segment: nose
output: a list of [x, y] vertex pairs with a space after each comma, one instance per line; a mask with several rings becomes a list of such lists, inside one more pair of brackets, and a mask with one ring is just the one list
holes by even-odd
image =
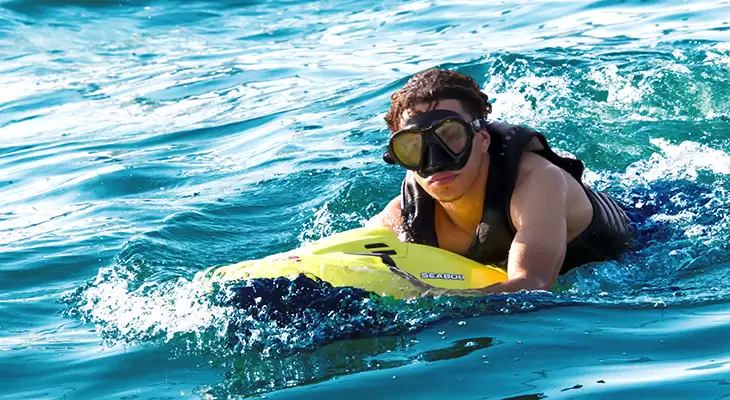
[[453, 158], [439, 146], [433, 144], [429, 144], [424, 155], [425, 157], [422, 164], [424, 168], [419, 173], [423, 178], [436, 173], [443, 171], [450, 162], [453, 162]]

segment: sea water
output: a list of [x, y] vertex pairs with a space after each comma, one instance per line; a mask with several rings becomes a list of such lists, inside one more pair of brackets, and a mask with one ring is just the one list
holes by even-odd
[[[344, 398], [492, 399], [587, 398], [721, 398], [730, 395], [730, 138], [730, 2], [726, 1], [324, 1], [1, 0], [0, 13], [0, 399]], [[280, 281], [252, 302], [250, 284], [207, 291], [191, 279], [207, 267], [263, 257], [347, 229], [361, 226], [398, 194], [403, 171], [380, 160], [389, 136], [383, 118], [393, 93], [414, 73], [432, 67], [447, 68], [473, 76], [493, 101], [494, 119], [540, 129], [555, 148], [586, 161], [586, 182], [616, 198], [631, 213], [637, 233], [636, 248], [621, 261], [584, 266], [559, 279], [561, 290], [470, 298], [440, 297], [400, 302], [306, 281]]]

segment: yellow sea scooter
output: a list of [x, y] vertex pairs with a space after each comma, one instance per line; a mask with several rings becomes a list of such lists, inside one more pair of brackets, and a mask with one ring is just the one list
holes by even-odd
[[321, 279], [336, 287], [345, 286], [357, 287], [384, 296], [391, 296], [398, 299], [418, 297], [435, 288], [446, 289], [476, 289], [506, 280], [507, 276], [504, 270], [494, 266], [484, 265], [448, 251], [429, 246], [401, 242], [389, 229], [379, 227], [375, 228], [359, 228], [332, 235], [294, 250], [260, 259], [210, 269], [204, 272], [204, 277], [228, 281], [283, 277], [294, 278], [300, 274]]

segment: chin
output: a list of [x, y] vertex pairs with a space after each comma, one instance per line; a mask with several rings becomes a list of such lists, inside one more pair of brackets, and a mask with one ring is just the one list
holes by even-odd
[[463, 193], [446, 193], [442, 194], [437, 194], [433, 196], [432, 197], [436, 200], [443, 203], [446, 203], [455, 201], [462, 197]]
[[447, 202], [454, 201], [462, 197], [465, 191], [461, 187], [457, 182], [451, 183], [453, 184], [442, 186], [430, 187], [428, 191], [433, 198], [441, 202]]

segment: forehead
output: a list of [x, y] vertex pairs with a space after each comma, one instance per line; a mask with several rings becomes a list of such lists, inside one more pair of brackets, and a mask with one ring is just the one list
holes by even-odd
[[459, 100], [451, 99], [438, 100], [438, 103], [434, 102], [428, 103], [429, 102], [422, 103], [418, 103], [412, 107], [403, 111], [400, 121], [400, 126], [404, 126], [406, 121], [415, 115], [426, 111], [437, 110], [448, 110], [453, 111], [461, 115], [465, 119], [467, 120], [471, 119]]

